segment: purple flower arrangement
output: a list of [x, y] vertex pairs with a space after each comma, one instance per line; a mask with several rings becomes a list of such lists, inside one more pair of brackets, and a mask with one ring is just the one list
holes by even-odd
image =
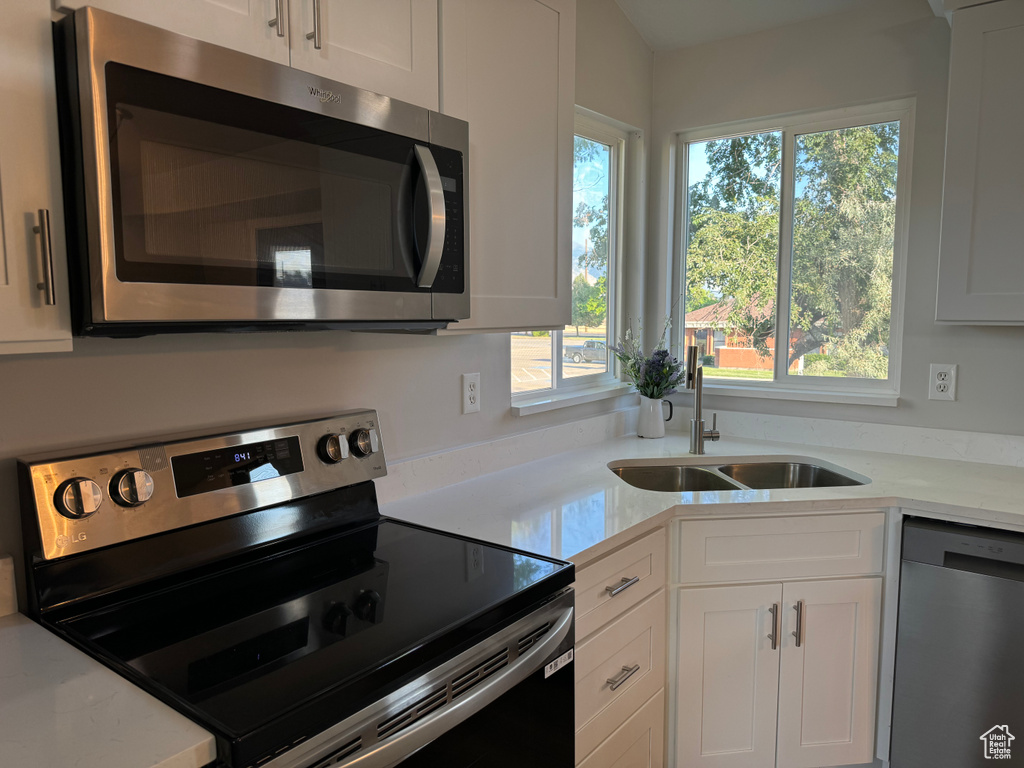
[[661, 338], [649, 356], [644, 353], [640, 341], [632, 332], [632, 328], [628, 328], [620, 344], [608, 347], [622, 365], [624, 373], [642, 396], [654, 399], [659, 399], [676, 391], [676, 386], [684, 381], [683, 365], [665, 348], [666, 338], [670, 323], [666, 322]]

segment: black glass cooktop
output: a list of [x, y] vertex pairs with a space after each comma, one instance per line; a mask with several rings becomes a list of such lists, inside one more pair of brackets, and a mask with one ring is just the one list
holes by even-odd
[[215, 573], [121, 604], [60, 622], [62, 631], [146, 687], [234, 740], [316, 699], [316, 719], [334, 723], [380, 697], [382, 688], [397, 688], [441, 655], [453, 654], [498, 623], [572, 581], [571, 565], [386, 519], [359, 528]]

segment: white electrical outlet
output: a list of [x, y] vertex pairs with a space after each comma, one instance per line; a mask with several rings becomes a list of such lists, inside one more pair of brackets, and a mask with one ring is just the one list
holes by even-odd
[[480, 373], [466, 373], [462, 375], [462, 414], [476, 413], [480, 411]]
[[957, 364], [930, 364], [930, 371], [928, 398], [932, 400], [943, 400], [952, 401], [956, 400]]

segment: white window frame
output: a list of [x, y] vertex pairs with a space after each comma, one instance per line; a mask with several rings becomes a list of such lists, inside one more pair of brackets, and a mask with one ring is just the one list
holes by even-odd
[[[756, 120], [677, 133], [675, 187], [678, 191], [675, 218], [678, 223], [673, 236], [673, 282], [680, 297], [685, 296], [686, 274], [686, 235], [689, 230], [688, 189], [689, 144], [759, 133], [778, 132], [782, 134], [782, 167], [780, 195], [780, 228], [776, 294], [776, 339], [788, 339], [790, 330], [791, 271], [793, 252], [793, 218], [795, 171], [795, 136], [887, 122], [900, 122], [893, 252], [893, 265], [889, 349], [889, 376], [884, 380], [794, 375], [788, 372], [788, 355], [775, 354], [773, 379], [751, 383], [735, 382], [721, 383], [709, 378], [704, 379], [705, 391], [717, 395], [896, 406], [899, 398], [903, 339], [906, 271], [915, 109], [913, 98], [812, 113]], [[684, 301], [680, 300], [673, 316], [672, 345], [676, 355], [683, 359]]]
[[[609, 347], [618, 337], [618, 309], [622, 243], [625, 160], [630, 133], [613, 122], [587, 110], [577, 107], [574, 124], [574, 137], [578, 135], [611, 147], [609, 166], [609, 256], [606, 270], [608, 290], [606, 327]], [[562, 329], [553, 329], [551, 333], [551, 387], [511, 394], [512, 406], [521, 414], [545, 410], [553, 404], [556, 397], [571, 397], [585, 391], [614, 387], [620, 384], [618, 377], [618, 363], [610, 351], [608, 370], [598, 373], [564, 378], [562, 352], [564, 345]], [[599, 395], [581, 400], [600, 399]]]

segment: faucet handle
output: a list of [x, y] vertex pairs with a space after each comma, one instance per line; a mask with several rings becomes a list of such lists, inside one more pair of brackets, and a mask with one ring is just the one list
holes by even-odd
[[704, 434], [704, 440], [717, 441], [720, 439], [720, 434], [717, 428], [717, 412], [713, 412], [712, 417], [712, 426], [710, 430], [706, 430]]

